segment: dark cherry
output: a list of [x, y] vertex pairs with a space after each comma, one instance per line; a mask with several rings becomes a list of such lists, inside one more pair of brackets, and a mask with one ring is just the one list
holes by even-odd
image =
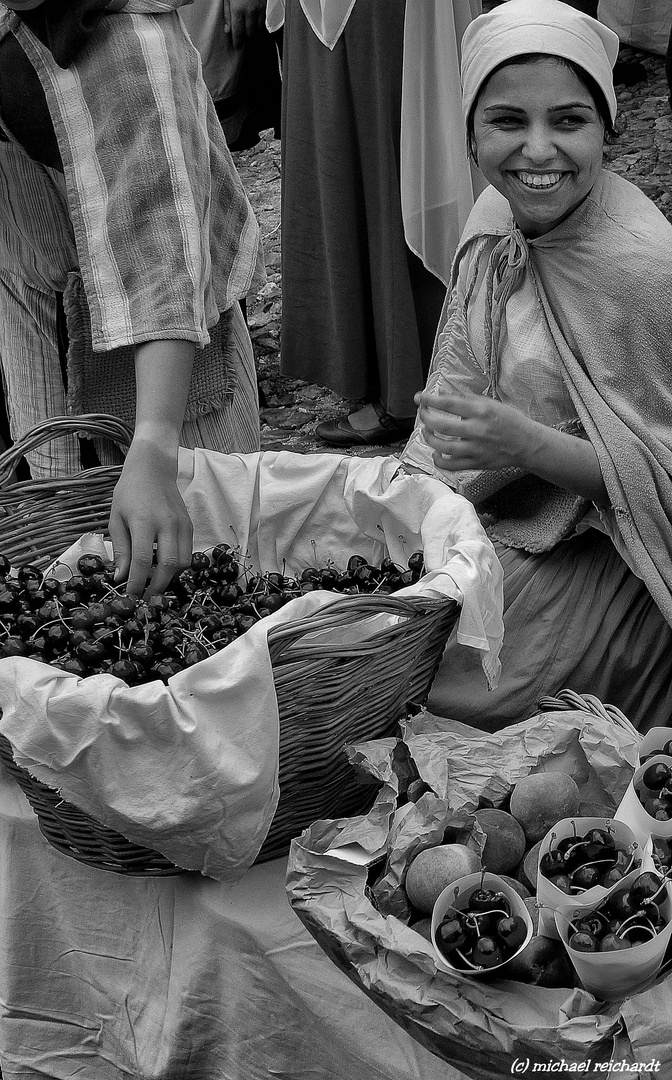
[[597, 939], [594, 935], [585, 931], [577, 931], [570, 936], [568, 943], [571, 948], [577, 951], [584, 952], [596, 952], [598, 946]]
[[509, 916], [499, 920], [495, 928], [497, 936], [511, 951], [516, 951], [523, 943], [527, 935], [527, 927], [524, 920], [519, 916]]
[[599, 883], [602, 887], [609, 888], [623, 879], [625, 875], [623, 869], [616, 865], [609, 868], [601, 877]]
[[631, 948], [633, 943], [625, 936], [622, 936], [617, 933], [607, 933], [601, 940], [599, 944], [599, 951], [604, 952], [618, 951]]
[[602, 875], [599, 867], [589, 865], [580, 866], [572, 873], [571, 877], [572, 885], [580, 888], [586, 890], [590, 889], [599, 884]]
[[97, 664], [105, 658], [107, 651], [105, 643], [100, 640], [96, 640], [92, 638], [77, 645], [75, 652], [78, 658], [88, 665], [92, 666]]
[[466, 944], [468, 936], [466, 931], [462, 922], [456, 918], [450, 918], [444, 920], [438, 927], [436, 933], [437, 944], [443, 949], [449, 951], [457, 948], [461, 948]]
[[137, 600], [133, 597], [124, 594], [111, 598], [109, 604], [112, 615], [124, 621], [134, 617], [138, 604]]
[[102, 558], [94, 554], [85, 554], [78, 559], [77, 566], [78, 571], [82, 576], [89, 577], [94, 574], [103, 572], [105, 568]]
[[604, 933], [608, 926], [606, 918], [596, 911], [591, 913], [581, 916], [573, 920], [573, 926], [577, 932], [587, 932], [597, 938]]
[[26, 656], [30, 654], [30, 649], [24, 640], [18, 636], [11, 635], [4, 639], [0, 645], [0, 657], [5, 658], [15, 656]]
[[669, 841], [665, 838], [655, 838], [653, 841], [652, 857], [659, 867], [665, 869], [669, 869], [672, 865], [672, 848]]
[[638, 904], [636, 899], [633, 897], [631, 889], [625, 889], [619, 892], [616, 892], [609, 897], [608, 907], [611, 914], [618, 918], [624, 919], [633, 915], [637, 909]]
[[658, 904], [664, 903], [666, 892], [665, 888], [661, 888], [662, 882], [659, 876], [653, 872], [648, 871], [641, 874], [630, 886], [630, 891], [634, 904], [638, 905], [647, 900], [655, 899]]
[[487, 968], [494, 967], [502, 963], [504, 958], [500, 947], [492, 937], [488, 936], [482, 936], [476, 940], [471, 953], [471, 959], [473, 963], [479, 966]]
[[642, 775], [642, 781], [650, 790], [657, 791], [661, 790], [669, 781], [672, 775], [672, 771], [668, 765], [663, 762], [656, 762], [648, 767]]
[[87, 629], [93, 626], [94, 622], [94, 617], [88, 607], [83, 605], [70, 610], [68, 617], [71, 627], [75, 630]]

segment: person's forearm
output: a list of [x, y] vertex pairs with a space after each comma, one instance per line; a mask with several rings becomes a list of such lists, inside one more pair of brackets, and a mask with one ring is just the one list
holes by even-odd
[[195, 345], [190, 340], [170, 340], [147, 341], [136, 346], [135, 357], [136, 385], [136, 408], [135, 437], [139, 440], [147, 440], [161, 446], [167, 451], [176, 455], [180, 434], [183, 424], [195, 353]]
[[530, 420], [532, 426], [530, 430], [531, 436], [523, 465], [528, 471], [566, 490], [573, 492], [602, 506], [608, 505], [609, 501], [597, 455], [590, 441], [558, 430]]

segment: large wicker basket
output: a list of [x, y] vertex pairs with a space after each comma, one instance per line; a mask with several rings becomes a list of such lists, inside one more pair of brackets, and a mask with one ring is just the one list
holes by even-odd
[[[460, 608], [453, 600], [405, 599], [392, 596], [356, 595], [341, 597], [310, 617], [276, 626], [269, 634], [268, 642], [280, 715], [279, 804], [258, 862], [286, 854], [291, 840], [316, 819], [355, 815], [369, 809], [374, 789], [362, 783], [348, 763], [343, 747], [348, 743], [391, 735], [407, 703], [425, 701], [447, 640], [457, 620]], [[122, 423], [106, 416], [90, 415], [73, 418], [57, 418], [44, 424], [0, 456], [0, 549], [16, 566], [28, 562], [44, 567], [84, 532], [106, 530], [113, 491], [121, 466], [100, 467], [65, 478], [7, 483], [22, 455], [40, 443], [79, 431], [110, 438], [125, 447], [131, 434]], [[9, 741], [0, 735], [0, 760], [19, 784], [38, 817], [40, 829], [50, 844], [61, 852], [94, 867], [128, 875], [159, 876], [185, 872], [160, 854], [134, 844], [60, 797], [58, 792], [37, 780], [15, 762]], [[315, 632], [348, 626], [384, 611], [400, 617], [393, 625], [358, 644], [316, 645], [306, 638]]]

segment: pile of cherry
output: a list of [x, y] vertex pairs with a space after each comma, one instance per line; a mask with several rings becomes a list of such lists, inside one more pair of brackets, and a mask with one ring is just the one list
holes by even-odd
[[645, 871], [626, 887], [615, 890], [594, 910], [573, 920], [568, 944], [571, 949], [582, 952], [610, 952], [628, 949], [651, 940], [668, 924], [661, 909], [666, 897], [667, 880], [652, 871]]
[[343, 570], [334, 565], [306, 568], [295, 578], [279, 573], [254, 573], [239, 551], [222, 542], [206, 552], [194, 552], [190, 567], [177, 574], [165, 592], [143, 600], [128, 595], [114, 584], [115, 568], [96, 555], [81, 555], [75, 572], [65, 582], [46, 576], [37, 568], [28, 564], [14, 570], [6, 557], [0, 554], [0, 657], [26, 656], [82, 677], [107, 672], [132, 685], [158, 680], [164, 681], [225, 647], [261, 619], [302, 594], [321, 588], [343, 594], [389, 594], [418, 581], [424, 571], [422, 552], [412, 553], [405, 569], [385, 557], [379, 566], [373, 566], [361, 555], [351, 554]]
[[613, 835], [608, 828], [592, 828], [584, 835], [567, 836], [552, 844], [539, 861], [539, 872], [564, 893], [575, 895], [599, 885], [610, 889], [638, 864], [633, 853], [619, 847]]
[[478, 969], [497, 967], [519, 950], [527, 935], [527, 925], [521, 916], [512, 914], [509, 901], [503, 892], [495, 891], [481, 885], [468, 896], [460, 908], [454, 906], [437, 927], [435, 939], [440, 950], [453, 967], [466, 972]]

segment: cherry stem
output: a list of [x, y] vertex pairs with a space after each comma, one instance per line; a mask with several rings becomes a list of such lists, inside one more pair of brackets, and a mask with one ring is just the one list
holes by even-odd
[[482, 965], [475, 964], [470, 960], [462, 953], [460, 949], [454, 949], [455, 952], [465, 964], [468, 967], [475, 970], [480, 970], [482, 967]]

